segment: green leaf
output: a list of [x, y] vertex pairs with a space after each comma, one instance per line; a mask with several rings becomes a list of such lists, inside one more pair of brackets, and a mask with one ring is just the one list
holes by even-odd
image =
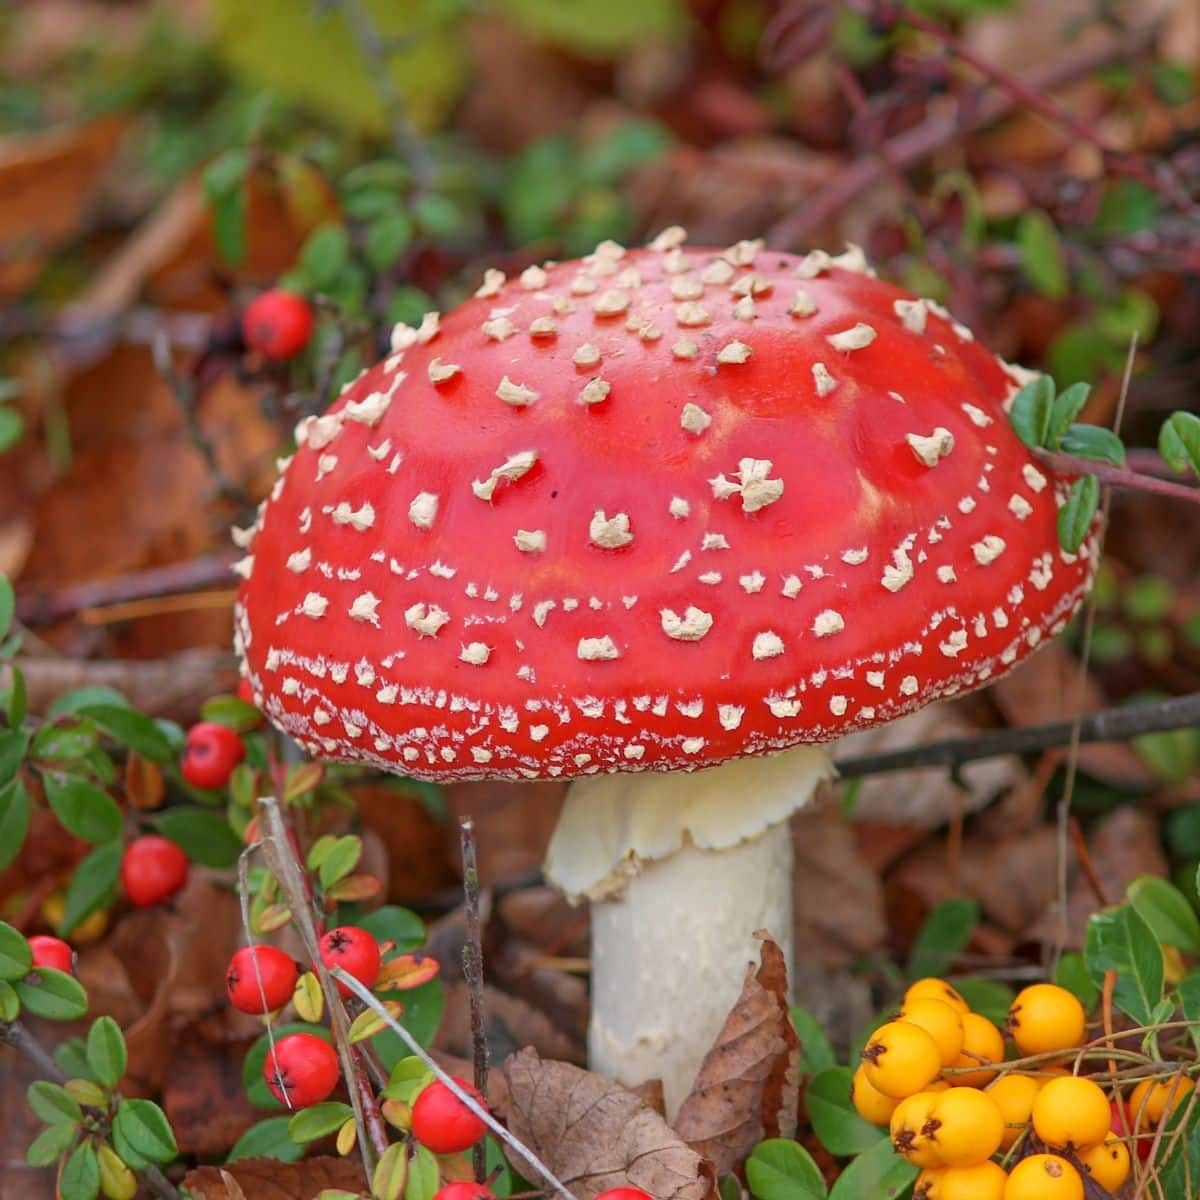
[[86, 1051], [88, 1062], [97, 1080], [105, 1086], [111, 1089], [116, 1087], [125, 1073], [127, 1062], [127, 1052], [124, 1038], [118, 1023], [110, 1016], [101, 1016], [94, 1021], [87, 1036]]
[[349, 234], [344, 226], [333, 221], [320, 226], [309, 237], [300, 253], [298, 266], [305, 279], [314, 290], [324, 290], [332, 285], [349, 261], [350, 249]]
[[413, 1150], [403, 1194], [404, 1200], [431, 1200], [438, 1190], [439, 1184], [439, 1170], [437, 1160], [430, 1150], [423, 1145], [417, 1144]]
[[413, 234], [412, 222], [404, 209], [394, 208], [372, 221], [367, 230], [364, 249], [368, 264], [377, 272], [383, 272], [395, 264], [411, 241]]
[[1022, 387], [1014, 396], [1010, 410], [1010, 421], [1014, 430], [1025, 445], [1032, 449], [1048, 446], [1055, 395], [1053, 379], [1046, 375], [1041, 375]]
[[827, 1193], [822, 1174], [809, 1152], [797, 1142], [789, 1139], [775, 1138], [760, 1142], [745, 1164], [746, 1177], [750, 1192], [758, 1200], [823, 1200]]
[[125, 1157], [121, 1144], [133, 1150], [135, 1154], [151, 1162], [163, 1164], [171, 1161], [179, 1155], [173, 1132], [165, 1115], [158, 1105], [148, 1100], [121, 1100], [113, 1126], [114, 1143], [121, 1156]]
[[261, 712], [251, 704], [233, 695], [222, 695], [210, 698], [202, 705], [201, 714], [204, 721], [210, 721], [225, 725], [239, 733], [245, 733], [258, 727], [263, 719]]
[[1163, 992], [1164, 972], [1162, 952], [1151, 930], [1130, 904], [1123, 904], [1093, 914], [1087, 925], [1085, 953], [1089, 974], [1097, 987], [1101, 986], [1105, 972], [1111, 969], [1117, 973], [1113, 1001], [1138, 1025], [1149, 1025]]
[[793, 1025], [799, 1037], [801, 1054], [799, 1071], [802, 1076], [812, 1076], [838, 1064], [829, 1038], [817, 1018], [809, 1010], [793, 1004], [789, 1009]]
[[410, 953], [424, 946], [426, 939], [426, 930], [420, 918], [410, 909], [387, 904], [355, 920], [354, 924], [372, 934], [377, 941], [393, 941], [399, 953]]
[[1196, 766], [1198, 748], [1194, 730], [1184, 728], [1141, 735], [1131, 740], [1133, 750], [1152, 772], [1164, 781], [1173, 785], [1180, 785], [1187, 781]]
[[1164, 621], [1169, 615], [1175, 600], [1175, 588], [1167, 578], [1155, 575], [1143, 575], [1134, 580], [1126, 587], [1121, 598], [1122, 612], [1132, 620], [1144, 622]]
[[65, 1124], [77, 1124], [83, 1120], [83, 1114], [79, 1104], [60, 1085], [46, 1081], [36, 1081], [27, 1088], [26, 1096], [29, 1106], [40, 1120], [50, 1125]]
[[[416, 988], [403, 993], [404, 1013], [401, 1021], [410, 1034], [422, 1047], [429, 1047], [440, 1025], [444, 1006], [444, 993], [441, 980], [436, 978]], [[372, 1049], [388, 1071], [398, 1061], [409, 1053], [408, 1048], [399, 1035], [388, 1029], [376, 1035], [371, 1041]]]
[[235, 865], [244, 847], [222, 812], [197, 806], [168, 808], [154, 817], [152, 823], [157, 830], [182, 848], [190, 860], [203, 866], [217, 868], [227, 868]]
[[79, 713], [83, 709], [94, 705], [117, 706], [129, 706], [123, 696], [113, 688], [100, 685], [92, 685], [71, 690], [61, 694], [50, 706], [47, 712], [47, 717], [52, 719], [60, 716]]
[[1102, 199], [1099, 212], [1091, 230], [1096, 236], [1107, 239], [1127, 237], [1152, 228], [1158, 222], [1161, 208], [1161, 200], [1157, 193], [1145, 185], [1133, 179], [1121, 178], [1111, 184]]
[[290, 1138], [297, 1143], [309, 1143], [334, 1132], [353, 1116], [353, 1110], [349, 1105], [338, 1102], [324, 1102], [302, 1110], [290, 1119], [287, 1132]]
[[806, 1104], [812, 1126], [822, 1144], [830, 1153], [840, 1156], [854, 1155], [870, 1149], [879, 1138], [881, 1131], [858, 1114], [851, 1100], [852, 1072], [850, 1068], [837, 1066], [823, 1071], [811, 1080], [806, 1091]]
[[13, 780], [24, 759], [29, 743], [29, 736], [24, 730], [2, 730], [0, 734], [0, 785], [6, 785]]
[[271, 1117], [257, 1123], [249, 1128], [238, 1140], [230, 1151], [226, 1161], [231, 1162], [242, 1158], [267, 1157], [286, 1162], [296, 1162], [302, 1157], [305, 1151], [303, 1146], [292, 1140], [288, 1132], [291, 1117]]
[[75, 1141], [78, 1134], [78, 1127], [68, 1124], [52, 1125], [43, 1131], [31, 1144], [26, 1153], [26, 1160], [32, 1167], [47, 1167], [56, 1163]]
[[1054, 298], [1064, 298], [1068, 289], [1066, 262], [1058, 230], [1049, 216], [1041, 210], [1029, 210], [1020, 218], [1017, 228], [1017, 245], [1020, 262], [1027, 276], [1037, 289]]
[[6, 453], [19, 441], [25, 430], [25, 422], [23, 416], [17, 411], [8, 407], [0, 407], [0, 455]]
[[97, 733], [90, 722], [66, 727], [49, 725], [43, 726], [34, 737], [30, 750], [31, 757], [52, 762], [63, 762], [81, 758], [94, 749], [98, 741]]
[[1174, 857], [1185, 859], [1200, 859], [1200, 804], [1192, 804], [1170, 811], [1166, 816], [1164, 834], [1168, 849]]
[[27, 714], [27, 690], [23, 672], [14, 665], [11, 670], [12, 685], [9, 694], [7, 709], [7, 716], [8, 724], [14, 729], [18, 729], [23, 723]]
[[29, 973], [32, 968], [32, 952], [26, 939], [12, 926], [4, 922], [0, 922], [0, 980], [19, 980]]
[[1085, 405], [1091, 389], [1086, 383], [1079, 382], [1073, 384], [1062, 391], [1055, 399], [1052, 406], [1050, 425], [1050, 437], [1052, 442], [1062, 437], [1066, 432]]
[[71, 1020], [84, 1016], [88, 1007], [87, 995], [82, 986], [73, 977], [55, 969], [39, 967], [36, 973], [37, 983], [32, 975], [13, 984], [24, 1009], [35, 1015], [54, 1020]]
[[907, 965], [907, 976], [912, 979], [942, 975], [954, 962], [966, 946], [979, 919], [979, 908], [976, 901], [966, 898], [958, 898], [942, 902], [931, 911], [914, 942]]
[[1091, 1011], [1100, 999], [1100, 988], [1093, 982], [1083, 955], [1075, 952], [1068, 952], [1061, 956], [1055, 968], [1053, 981], [1076, 996], [1087, 1011]]
[[1200, 922], [1192, 905], [1179, 889], [1164, 879], [1156, 876], [1142, 875], [1131, 881], [1127, 888], [1127, 898], [1152, 931], [1160, 943], [1172, 946], [1189, 955], [1200, 955]]
[[1167, 418], [1160, 430], [1158, 442], [1159, 453], [1171, 469], [1179, 473], [1190, 471], [1200, 476], [1200, 416], [1190, 412], [1178, 411]]
[[44, 778], [47, 800], [56, 817], [66, 830], [83, 840], [93, 844], [107, 843], [121, 836], [123, 824], [120, 808], [108, 793], [88, 781], [77, 776], [46, 772]]
[[78, 1037], [70, 1037], [59, 1043], [54, 1049], [52, 1057], [68, 1078], [93, 1079], [92, 1070], [86, 1056], [86, 1048], [83, 1039]]
[[620, 51], [649, 42], [676, 41], [687, 32], [688, 24], [686, 6], [678, 0], [572, 0], [568, 5], [556, 0], [498, 0], [497, 9], [524, 26], [538, 38], [580, 54], [594, 56], [614, 56]]
[[21, 779], [15, 778], [0, 787], [0, 872], [9, 866], [21, 849], [27, 833], [30, 815], [30, 804], [27, 792]]
[[169, 741], [153, 719], [125, 705], [91, 704], [78, 709], [81, 714], [91, 718], [104, 732], [119, 743], [154, 761], [163, 762], [172, 758], [172, 749]]
[[990, 979], [963, 978], [954, 980], [954, 986], [967, 1002], [971, 1010], [985, 1017], [1000, 1026], [1004, 1025], [1009, 1008], [1015, 996], [1014, 990], [1007, 985]]
[[64, 913], [59, 931], [62, 936], [69, 935], [76, 926], [109, 900], [118, 878], [124, 848], [121, 840], [117, 839], [95, 849], [77, 865], [67, 892]]
[[323, 856], [319, 869], [320, 885], [327, 890], [353, 871], [362, 855], [363, 845], [361, 839], [351, 834], [339, 839]]
[[1083, 424], [1074, 424], [1064, 431], [1059, 441], [1059, 449], [1064, 453], [1091, 460], [1100, 461], [1113, 466], [1123, 466], [1126, 460], [1126, 452], [1123, 442], [1112, 430], [1099, 426]]
[[100, 1183], [100, 1174], [98, 1161], [95, 1149], [91, 1141], [84, 1141], [75, 1147], [66, 1161], [59, 1176], [58, 1187], [62, 1200], [95, 1200], [99, 1193]]
[[16, 991], [9, 982], [0, 978], [0, 1021], [11, 1022], [19, 1018], [20, 1004]]
[[15, 597], [13, 588], [11, 583], [5, 575], [0, 574], [0, 639], [6, 637], [13, 621], [15, 610]]
[[1073, 483], [1065, 503], [1058, 513], [1057, 530], [1061, 547], [1069, 553], [1077, 552], [1087, 535], [1098, 508], [1100, 492], [1099, 482], [1094, 475], [1083, 475]]
[[203, 175], [204, 194], [212, 215], [212, 236], [220, 256], [228, 266], [238, 266], [244, 261], [246, 246], [246, 178], [249, 160], [246, 152], [240, 148], [227, 151], [210, 163]]
[[838, 1178], [830, 1193], [829, 1200], [892, 1200], [904, 1193], [918, 1174], [918, 1168], [896, 1155], [889, 1138], [884, 1136], [869, 1150], [854, 1159]]
[[1200, 1051], [1200, 968], [1193, 968], [1182, 977], [1176, 986], [1176, 994], [1183, 1017], [1189, 1024], [1188, 1031], [1196, 1048]]

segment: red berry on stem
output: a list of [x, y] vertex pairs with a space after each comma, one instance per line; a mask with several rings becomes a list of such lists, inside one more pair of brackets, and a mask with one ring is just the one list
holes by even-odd
[[[378, 944], [373, 936], [366, 931], [352, 926], [342, 926], [327, 932], [322, 938], [320, 944], [321, 959], [327, 969], [339, 967], [358, 980], [367, 988], [372, 988], [379, 975], [381, 968], [381, 956]], [[339, 990], [343, 996], [352, 995], [351, 991], [341, 981], [337, 981]]]
[[69, 973], [73, 970], [74, 952], [68, 943], [56, 937], [45, 935], [39, 935], [28, 938], [33, 957], [33, 966], [50, 968]]
[[[487, 1129], [484, 1121], [472, 1111], [440, 1080], [436, 1080], [424, 1088], [413, 1103], [411, 1131], [419, 1142], [435, 1153], [444, 1154], [460, 1152], [473, 1146]], [[453, 1077], [455, 1083], [481, 1106], [485, 1106], [485, 1100], [474, 1087], [457, 1077]]]
[[227, 784], [234, 767], [245, 758], [245, 747], [241, 737], [227, 726], [214, 722], [201, 722], [189, 730], [181, 767], [184, 778], [194, 787], [206, 790], [222, 788]]
[[655, 1200], [650, 1194], [640, 1189], [631, 1187], [620, 1187], [610, 1189], [597, 1195], [593, 1200]]
[[268, 358], [280, 360], [291, 358], [303, 350], [311, 338], [314, 322], [313, 310], [307, 300], [291, 292], [275, 289], [261, 293], [247, 307], [242, 318], [242, 333], [247, 346]]
[[434, 1195], [433, 1200], [494, 1200], [494, 1193], [485, 1185], [473, 1182], [453, 1182], [444, 1186]]
[[121, 866], [121, 881], [126, 895], [135, 906], [146, 907], [162, 902], [183, 888], [187, 880], [189, 865], [186, 855], [174, 842], [157, 835], [147, 835], [135, 839], [126, 847]]
[[[227, 994], [233, 1006], [243, 1012], [259, 1015], [277, 1010], [285, 1005], [292, 996], [298, 977], [297, 966], [293, 959], [283, 951], [271, 946], [247, 947], [239, 949], [232, 957], [225, 976]], [[260, 973], [262, 989], [260, 993], [259, 977]]]
[[268, 1053], [263, 1070], [265, 1080], [272, 1093], [282, 1103], [291, 1108], [304, 1108], [323, 1101], [332, 1093], [338, 1082], [340, 1073], [336, 1051], [327, 1041], [313, 1034], [297, 1033], [280, 1038]]

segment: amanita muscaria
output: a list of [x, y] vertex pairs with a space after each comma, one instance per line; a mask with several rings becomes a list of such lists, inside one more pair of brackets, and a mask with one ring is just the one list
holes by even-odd
[[433, 780], [575, 779], [547, 859], [548, 877], [593, 904], [593, 1065], [627, 1082], [661, 1075], [673, 1109], [738, 990], [758, 927], [790, 946], [792, 849], [787, 819], [833, 771], [821, 744], [995, 679], [1065, 624], [1089, 585], [1095, 536], [1075, 555], [1059, 549], [1055, 518], [1070, 481], [1049, 475], [1014, 435], [1004, 410], [1025, 374], [997, 359], [941, 308], [874, 277], [859, 251], [788, 256], [746, 241], [723, 251], [688, 249], [674, 227], [641, 251], [604, 243], [583, 260], [529, 268], [513, 279], [489, 270], [473, 300], [394, 333], [394, 353], [351, 385], [326, 414], [300, 425], [297, 448], [243, 543], [237, 638], [254, 694], [270, 718], [314, 754]]

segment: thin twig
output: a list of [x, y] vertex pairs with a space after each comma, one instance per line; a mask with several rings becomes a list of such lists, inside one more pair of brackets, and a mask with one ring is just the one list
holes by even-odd
[[[51, 1055], [19, 1021], [9, 1022], [0, 1022], [0, 1041], [12, 1047], [32, 1064], [41, 1075], [58, 1084], [66, 1083], [68, 1077]], [[148, 1164], [138, 1172], [155, 1195], [161, 1200], [180, 1200], [180, 1193], [160, 1169], [155, 1164]]]
[[1094, 474], [1103, 485], [1129, 490], [1142, 491], [1200, 504], [1200, 486], [1189, 485], [1134, 471], [1126, 467], [1117, 467], [1106, 463], [1071, 455], [1037, 448], [1033, 450], [1034, 456], [1058, 473], [1067, 475]]
[[[467, 817], [460, 822], [460, 836], [466, 921], [466, 939], [462, 953], [464, 975], [468, 991], [473, 1052], [474, 1085], [481, 1095], [486, 1096], [489, 1056], [484, 1013], [481, 916], [480, 911], [480, 893], [473, 819]], [[481, 1140], [474, 1148], [473, 1165], [477, 1182], [483, 1183], [486, 1175], [486, 1148]]]
[[326, 0], [327, 5], [340, 9], [345, 18], [360, 52], [371, 74], [373, 85], [383, 105], [397, 153], [410, 167], [419, 190], [426, 190], [434, 178], [435, 164], [408, 111], [405, 100], [389, 68], [389, 49], [365, 4], [360, 0]]
[[[878, 185], [893, 166], [906, 169], [917, 165], [951, 142], [981, 130], [1020, 108], [1020, 102], [1012, 93], [993, 92], [968, 109], [965, 105], [958, 116], [932, 115], [919, 124], [890, 137], [879, 155], [855, 160], [805, 200], [804, 204], [778, 222], [766, 235], [766, 244], [773, 248], [788, 249], [825, 224], [865, 192]], [[1077, 50], [1053, 56], [1049, 62], [1030, 71], [1023, 83], [1031, 92], [1045, 94], [1069, 85], [1115, 62], [1127, 62], [1152, 45], [1159, 31], [1158, 22], [1151, 22], [1099, 45], [1084, 44]]]
[[[1075, 721], [1065, 720], [1046, 724], [983, 732], [959, 738], [948, 739], [910, 748], [834, 760], [840, 778], [854, 778], [930, 766], [956, 768], [969, 762], [1066, 746], [1071, 743]], [[1078, 725], [1078, 739], [1081, 744], [1124, 740], [1144, 734], [1200, 725], [1200, 692], [1158, 702], [1110, 708], [1082, 718]]]
[[574, 1200], [572, 1193], [533, 1152], [518, 1139], [469, 1093], [462, 1088], [429, 1054], [413, 1036], [360, 981], [338, 967], [333, 967], [331, 975], [348, 988], [391, 1029], [398, 1034], [408, 1047], [461, 1102], [487, 1125], [497, 1137], [507, 1145], [527, 1163], [566, 1200]]

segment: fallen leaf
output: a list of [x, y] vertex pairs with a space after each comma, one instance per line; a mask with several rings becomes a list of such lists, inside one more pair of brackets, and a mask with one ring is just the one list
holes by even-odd
[[721, 1177], [740, 1167], [756, 1145], [765, 1138], [793, 1138], [798, 1117], [799, 1041], [788, 1012], [787, 968], [780, 947], [761, 930], [755, 936], [761, 940], [761, 966], [749, 968], [743, 989], [709, 1052], [701, 1064], [690, 1094], [684, 1099], [675, 1119], [675, 1130], [694, 1149], [713, 1164]]
[[193, 1026], [181, 1034], [167, 1068], [162, 1097], [162, 1104], [174, 1131], [181, 1154], [205, 1158], [223, 1158], [241, 1135], [262, 1116], [247, 1099], [242, 1077], [242, 1060], [250, 1045], [246, 1042], [215, 1044], [203, 1038]]
[[[486, 1036], [493, 1061], [499, 1061], [523, 1047], [530, 1046], [552, 1057], [582, 1064], [586, 1058], [582, 1036], [573, 1038], [557, 1027], [550, 1017], [522, 999], [485, 984], [483, 989]], [[437, 1037], [438, 1047], [452, 1054], [470, 1058], [472, 1047], [468, 993], [465, 984], [443, 980], [444, 1010]]]
[[446, 836], [453, 839], [453, 861], [458, 862], [458, 823], [464, 817], [470, 816], [475, 822], [478, 874], [483, 884], [491, 885], [503, 880], [539, 873], [547, 844], [557, 821], [566, 786], [558, 783], [517, 783], [497, 780], [476, 783], [448, 784], [443, 792], [452, 820], [446, 823]]
[[366, 1182], [358, 1160], [318, 1156], [291, 1165], [269, 1158], [246, 1158], [223, 1167], [201, 1167], [188, 1173], [183, 1180], [183, 1186], [194, 1200], [241, 1200], [222, 1177], [228, 1175], [241, 1190], [245, 1200], [313, 1200], [322, 1190], [338, 1188], [355, 1192], [364, 1191]]
[[[503, 1067], [510, 1091], [509, 1129], [528, 1146], [580, 1200], [589, 1200], [605, 1189], [628, 1185], [643, 1189], [659, 1200], [707, 1200], [716, 1194], [713, 1169], [668, 1126], [664, 1119], [633, 1093], [603, 1077], [567, 1063], [545, 1060], [529, 1047], [510, 1057]], [[533, 1177], [533, 1169], [514, 1154], [511, 1161], [518, 1170]]]

